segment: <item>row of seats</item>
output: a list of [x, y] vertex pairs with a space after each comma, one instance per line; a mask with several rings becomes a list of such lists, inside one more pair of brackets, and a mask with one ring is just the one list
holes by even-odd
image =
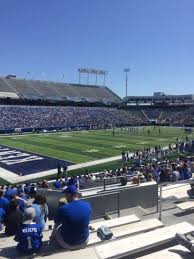
[[[191, 224], [185, 221], [168, 226], [164, 226], [162, 222], [155, 218], [151, 218], [142, 220], [135, 215], [128, 215], [128, 216], [95, 222], [91, 222], [92, 229], [90, 232], [90, 239], [88, 245], [85, 249], [74, 251], [63, 251], [59, 250], [52, 251], [49, 247], [49, 238], [52, 230], [48, 230], [43, 233], [44, 238], [43, 241], [45, 245], [41, 254], [36, 256], [38, 258], [59, 258], [75, 259], [79, 258], [90, 259], [129, 258], [142, 258], [147, 259], [158, 258], [193, 258], [193, 257], [188, 250], [181, 246], [175, 246], [175, 235], [177, 232], [188, 235], [194, 232], [194, 226]], [[0, 258], [19, 258], [16, 254], [16, 248], [15, 250], [16, 243], [13, 239], [13, 237], [5, 237], [1, 236], [0, 243]], [[178, 184], [163, 187], [163, 193], [167, 192], [166, 198], [172, 197], [176, 197], [176, 195], [180, 194], [177, 199], [181, 200], [187, 196], [187, 190], [189, 186], [188, 184], [182, 184], [178, 183]], [[113, 233], [114, 237], [112, 240], [102, 242], [97, 235], [97, 229], [104, 224], [109, 227]], [[189, 209], [187, 208], [185, 202], [177, 204], [177, 207], [183, 210]], [[48, 225], [54, 225], [54, 221], [48, 221]], [[193, 208], [193, 204], [191, 202], [189, 206]], [[169, 247], [167, 250], [164, 246]]]
[[70, 107], [38, 106], [0, 105], [0, 129], [19, 128], [33, 128], [60, 127], [80, 126], [99, 125], [118, 124], [137, 123], [141, 123], [144, 119], [140, 111], [135, 111], [131, 113], [125, 110], [118, 109], [112, 108], [96, 107]]
[[[165, 227], [163, 223], [155, 218], [145, 220], [141, 221], [136, 215], [127, 216], [106, 221], [105, 223], [101, 222], [93, 223], [92, 225], [94, 229], [90, 235], [90, 240], [87, 249], [79, 251], [80, 252], [80, 258], [102, 259], [117, 258], [136, 258], [136, 257], [144, 259], [171, 258], [179, 259], [182, 258], [193, 258], [193, 255], [185, 247], [178, 245], [174, 246], [175, 240], [175, 234], [178, 232], [187, 235], [194, 232], [194, 226], [189, 223], [185, 222], [180, 223]], [[182, 184], [171, 185], [163, 187], [163, 193], [166, 199], [173, 197], [180, 201], [187, 196], [187, 192], [190, 188], [190, 184], [186, 183]], [[114, 234], [114, 240], [103, 242], [95, 235], [97, 228], [104, 224], [109, 227]], [[176, 205], [181, 210], [194, 209], [194, 201], [186, 201], [188, 202], [183, 202]], [[57, 253], [58, 259], [64, 255], [68, 258], [76, 258], [78, 252]], [[163, 249], [166, 245], [171, 247]], [[149, 252], [153, 250], [157, 250], [157, 252]], [[51, 258], [50, 256], [46, 256], [46, 258]], [[56, 255], [52, 255], [54, 259]]]
[[[44, 258], [69, 258], [73, 259], [77, 258], [92, 259], [98, 259], [121, 258], [125, 256], [130, 256], [130, 258], [135, 258], [134, 256], [141, 252], [146, 253], [147, 249], [159, 247], [163, 244], [168, 243], [174, 239], [176, 233], [180, 232], [183, 234], [189, 234], [194, 232], [194, 226], [186, 222], [179, 223], [168, 227], [164, 227], [163, 223], [156, 219], [149, 219], [141, 221], [136, 215], [131, 215], [91, 224], [95, 230], [91, 231], [88, 247], [84, 249], [75, 251], [50, 251], [48, 245], [45, 249], [37, 258], [41, 258], [44, 254]], [[15, 254], [15, 247], [16, 243], [11, 236], [7, 238], [1, 238], [0, 243], [0, 254], [1, 258], [14, 258]], [[102, 225], [108, 225], [114, 235], [114, 239], [109, 241], [102, 242], [96, 235], [96, 229]], [[49, 237], [52, 231], [46, 231], [44, 234], [44, 243], [49, 241]], [[171, 253], [171, 251], [166, 250], [163, 250], [155, 254], [159, 255]], [[141, 258], [156, 258], [154, 253]], [[174, 248], [182, 249], [183, 252], [186, 250], [179, 246]], [[168, 257], [159, 257], [162, 258], [170, 258]], [[174, 258], [180, 258], [179, 256]], [[9, 255], [9, 257], [5, 257]]]
[[46, 81], [30, 80], [11, 78], [0, 78], [0, 92], [6, 92], [15, 93], [15, 95], [25, 99], [37, 99], [60, 100], [67, 100], [67, 99], [71, 100], [80, 101], [84, 99], [87, 101], [99, 102], [110, 102], [117, 103], [122, 100], [107, 87], [93, 86], [84, 85], [70, 84], [51, 82]]
[[143, 111], [146, 117], [150, 120], [157, 120], [158, 123], [165, 124], [183, 124], [181, 125], [188, 124], [193, 124], [194, 114], [194, 110], [192, 105], [192, 107], [182, 106], [177, 107], [177, 106], [166, 106], [162, 107], [144, 107], [142, 111]]

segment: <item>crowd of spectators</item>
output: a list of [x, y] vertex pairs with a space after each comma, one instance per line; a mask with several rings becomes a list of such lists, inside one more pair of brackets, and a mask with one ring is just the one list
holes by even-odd
[[[43, 233], [46, 229], [46, 223], [49, 212], [45, 196], [42, 194], [36, 194], [36, 188], [30, 184], [22, 185], [1, 186], [0, 191], [0, 223], [1, 231], [5, 229], [5, 234], [8, 236], [14, 236], [14, 239], [17, 243], [17, 249], [20, 254], [34, 254], [41, 250]], [[58, 248], [75, 249], [82, 248], [87, 245], [89, 234], [89, 226], [91, 211], [90, 205], [86, 202], [79, 200], [77, 186], [69, 184], [64, 191], [65, 197], [65, 201], [60, 205], [56, 214], [54, 229], [53, 230], [50, 237], [49, 246], [53, 246], [54, 250], [58, 245]]]
[[[184, 154], [191, 154], [193, 151], [194, 143], [192, 140], [180, 141], [177, 137], [177, 142], [175, 145], [171, 144], [166, 148], [160, 146], [156, 146], [153, 148], [143, 148], [142, 150], [136, 151], [131, 157], [129, 151], [122, 151], [122, 167], [111, 170], [105, 170], [101, 172], [95, 173], [87, 173], [83, 175], [77, 176], [73, 176], [66, 179], [57, 179], [53, 184], [53, 188], [58, 189], [62, 188], [69, 183], [76, 185], [78, 189], [86, 188], [93, 183], [101, 182], [102, 185], [105, 178], [107, 184], [111, 184], [121, 182], [122, 177], [126, 177], [128, 181], [137, 182], [137, 178], [141, 182], [145, 182], [154, 181], [158, 183], [165, 182], [174, 182], [184, 180], [191, 178], [194, 171], [194, 158], [185, 156]], [[50, 186], [43, 181], [39, 186], [48, 188]], [[174, 155], [178, 156], [178, 158], [174, 159], [169, 158]]]
[[[194, 171], [194, 157], [187, 155], [192, 152], [193, 145], [193, 141], [187, 138], [186, 141], [180, 141], [177, 137], [177, 143], [174, 145], [169, 144], [169, 148], [162, 148], [160, 145], [153, 148], [146, 148], [135, 152], [132, 156], [126, 151], [122, 151], [122, 167], [114, 170], [107, 170], [97, 173], [86, 173], [85, 175], [68, 177], [61, 179], [56, 179], [53, 184], [52, 188], [57, 189], [65, 193], [65, 198], [59, 205], [55, 220], [54, 228], [50, 238], [49, 245], [67, 249], [77, 249], [85, 247], [87, 244], [89, 235], [91, 208], [89, 204], [78, 199], [78, 192], [81, 186], [90, 181], [95, 182], [99, 181], [110, 180], [108, 184], [116, 184], [126, 185], [128, 181], [137, 184], [153, 181], [158, 183], [169, 182], [176, 182], [182, 180], [186, 180], [191, 178]], [[43, 231], [47, 230], [46, 222], [49, 214], [46, 198], [43, 194], [37, 194], [37, 188], [50, 188], [49, 183], [45, 180], [40, 183], [36, 184], [27, 183], [23, 185], [9, 185], [0, 187], [0, 226], [1, 230], [5, 229], [6, 236], [15, 236], [14, 238], [18, 243], [17, 248], [20, 253], [35, 253], [41, 250], [42, 243]], [[172, 154], [178, 154], [176, 159], [169, 159]]]
[[126, 110], [113, 108], [95, 107], [71, 107], [27, 106], [2, 105], [0, 108], [0, 129], [30, 128], [65, 127], [63, 128], [96, 125], [140, 125], [149, 123], [149, 121], [154, 120], [161, 124], [176, 125], [192, 125], [194, 120], [194, 108], [176, 107], [148, 107], [140, 109], [139, 107], [134, 107], [131, 109]]
[[[54, 188], [60, 188], [66, 185], [63, 190], [65, 197], [58, 208], [55, 219], [55, 224], [50, 237], [49, 242], [46, 246], [46, 249], [58, 249], [62, 248], [67, 250], [73, 250], [83, 248], [87, 245], [89, 237], [89, 230], [93, 228], [90, 224], [91, 210], [89, 203], [78, 199], [79, 182], [83, 177], [87, 180], [95, 181], [98, 179], [112, 179], [121, 176], [121, 184], [125, 185], [124, 177], [128, 176], [135, 184], [139, 180], [141, 184], [147, 181], [156, 181], [160, 182], [175, 181], [189, 179], [194, 171], [194, 159], [190, 157], [180, 157], [174, 160], [164, 160], [160, 161], [156, 158], [153, 160], [152, 156], [154, 153], [159, 155], [161, 151], [159, 147], [155, 147], [153, 150], [145, 149], [139, 152], [136, 152], [133, 158], [133, 164], [130, 168], [126, 165], [119, 169], [110, 171], [106, 171], [96, 174], [87, 174], [81, 177], [71, 177], [67, 181], [56, 179], [54, 184]], [[45, 196], [41, 194], [37, 195], [35, 186], [31, 184], [13, 186], [1, 186], [0, 191], [0, 222], [1, 230], [3, 230], [5, 224], [5, 232], [7, 236], [12, 236], [17, 243], [17, 249], [18, 253], [24, 255], [35, 254], [41, 252], [43, 235], [46, 228], [46, 222], [49, 212]], [[147, 165], [140, 163], [145, 156], [150, 158]], [[137, 164], [135, 157], [141, 157]], [[49, 188], [46, 181], [44, 181], [45, 187]]]
[[35, 128], [58, 127], [85, 126], [96, 125], [107, 125], [128, 124], [132, 123], [135, 124], [139, 124], [145, 122], [146, 120], [143, 114], [138, 110], [131, 112], [125, 110], [110, 108], [104, 108], [82, 107], [48, 107], [22, 106], [0, 106], [0, 129], [19, 128]]
[[[105, 178], [107, 184], [120, 183], [123, 177], [127, 177], [127, 181], [133, 182], [137, 182], [137, 177], [142, 182], [154, 181], [158, 183], [166, 181], [167, 182], [179, 181], [188, 179], [191, 177], [194, 170], [194, 161], [193, 157], [182, 156], [181, 154], [189, 154], [193, 153], [194, 147], [194, 142], [186, 137], [187, 141], [180, 141], [177, 137], [177, 142], [175, 145], [169, 144], [168, 148], [163, 148], [160, 146], [156, 146], [153, 148], [144, 148], [141, 150], [137, 151], [132, 155], [127, 151], [122, 151], [122, 167], [109, 170], [103, 170], [102, 172], [92, 173], [87, 172], [81, 175], [68, 177], [66, 174], [57, 178], [53, 181], [48, 182], [44, 180], [35, 184], [26, 183], [22, 188], [27, 195], [35, 196], [36, 192], [36, 188], [61, 189], [69, 185], [75, 185], [77, 189], [86, 189], [92, 187], [102, 186]], [[169, 158], [175, 156], [179, 158], [173, 159]]]
[[174, 125], [194, 125], [194, 108], [192, 107], [186, 107], [184, 106], [180, 107], [174, 106], [169, 107], [163, 106], [165, 107], [147, 107], [142, 109], [145, 114], [149, 120], [155, 120], [159, 123], [161, 124]]
[[[153, 148], [144, 148], [141, 150], [137, 151], [132, 155], [127, 151], [122, 151], [122, 167], [109, 170], [104, 169], [102, 172], [93, 173], [89, 173], [86, 169], [86, 173], [78, 176], [73, 176], [69, 177], [65, 175], [59, 177], [54, 181], [47, 182], [45, 179], [41, 182], [37, 182], [36, 185], [27, 183], [24, 187], [25, 193], [30, 194], [31, 196], [35, 195], [35, 188], [62, 189], [69, 185], [75, 185], [77, 189], [85, 189], [93, 187], [102, 186], [104, 183], [104, 179], [106, 180], [106, 184], [120, 183], [123, 177], [127, 177], [127, 182], [137, 182], [137, 178], [142, 182], [154, 181], [158, 183], [166, 181], [166, 182], [170, 182], [184, 180], [189, 179], [194, 171], [194, 161], [193, 157], [188, 157], [183, 154], [193, 154], [194, 146], [194, 142], [186, 137], [187, 141], [180, 141], [177, 137], [177, 143], [173, 145], [174, 144], [169, 144], [169, 146], [165, 148], [161, 147], [160, 145]], [[173, 159], [169, 159], [174, 155], [179, 158]]]

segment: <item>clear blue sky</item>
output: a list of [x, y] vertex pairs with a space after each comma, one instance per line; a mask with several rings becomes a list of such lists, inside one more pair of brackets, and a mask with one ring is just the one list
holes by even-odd
[[[0, 0], [0, 75], [5, 75], [11, 73], [15, 74], [19, 77], [54, 80], [55, 81], [78, 82], [77, 67], [89, 67], [108, 70], [110, 74], [107, 79], [107, 84], [122, 97], [125, 93], [125, 77], [122, 69], [129, 66], [131, 70], [129, 77], [129, 95], [148, 95], [156, 91], [162, 91], [173, 94], [194, 93], [194, 0], [189, 0]], [[29, 76], [27, 71], [32, 72]], [[91, 84], [95, 81], [91, 79]], [[64, 79], [61, 78], [64, 73]], [[86, 82], [86, 79], [81, 82]]]

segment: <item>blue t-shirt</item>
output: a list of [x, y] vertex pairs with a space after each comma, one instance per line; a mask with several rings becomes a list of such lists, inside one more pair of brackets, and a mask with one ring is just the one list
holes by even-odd
[[24, 188], [24, 192], [27, 196], [28, 195], [30, 194], [31, 186], [25, 186]]
[[26, 207], [26, 205], [24, 201], [23, 200], [17, 199], [17, 200], [19, 203], [19, 208], [23, 213]]
[[53, 186], [55, 186], [53, 187], [57, 189], [58, 188], [62, 188], [62, 184], [61, 181], [56, 181]]
[[21, 252], [26, 253], [31, 253], [35, 252], [39, 250], [42, 244], [42, 240], [41, 225], [39, 224], [33, 223], [31, 224], [22, 224], [21, 226], [16, 233], [15, 238], [14, 238], [18, 243], [17, 247]]
[[62, 228], [61, 233], [64, 240], [64, 241], [70, 245], [76, 245], [84, 243], [88, 238], [89, 236], [89, 225], [91, 213], [91, 209], [90, 205], [87, 202], [79, 200], [75, 200], [66, 205], [62, 206], [58, 209], [57, 217], [55, 221], [57, 223], [62, 223]]
[[26, 201], [28, 201], [28, 198], [23, 194], [21, 195], [19, 195], [19, 197]]
[[5, 217], [5, 213], [4, 209], [0, 208], [0, 223], [2, 223], [3, 222]]
[[77, 177], [71, 177], [68, 182], [68, 185], [75, 185], [77, 188], [78, 184], [78, 180]]
[[184, 180], [190, 179], [192, 176], [192, 174], [189, 170], [185, 169], [184, 172]]
[[4, 197], [0, 197], [0, 208], [2, 208], [5, 212], [6, 214], [8, 211], [9, 207], [9, 203], [8, 199]]
[[18, 193], [17, 189], [13, 188], [14, 189], [8, 188], [10, 189], [7, 189], [4, 196], [9, 200], [11, 200], [13, 195], [18, 195]]
[[180, 180], [184, 180], [184, 170], [182, 169], [179, 171], [180, 175]]

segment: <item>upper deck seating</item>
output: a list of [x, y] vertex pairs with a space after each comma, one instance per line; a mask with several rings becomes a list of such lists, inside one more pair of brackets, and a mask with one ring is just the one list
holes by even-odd
[[110, 103], [117, 103], [121, 102], [121, 98], [119, 97], [108, 88], [106, 87], [86, 85], [74, 84], [70, 84], [58, 82], [43, 81], [37, 80], [33, 80], [19, 79], [12, 77], [7, 78], [0, 78], [0, 92], [11, 92], [17, 94], [22, 99], [31, 99], [38, 100], [36, 99], [59, 100], [67, 100], [84, 101], [82, 100], [89, 101], [91, 97], [92, 100], [96, 99], [97, 102], [101, 102], [109, 100]]

